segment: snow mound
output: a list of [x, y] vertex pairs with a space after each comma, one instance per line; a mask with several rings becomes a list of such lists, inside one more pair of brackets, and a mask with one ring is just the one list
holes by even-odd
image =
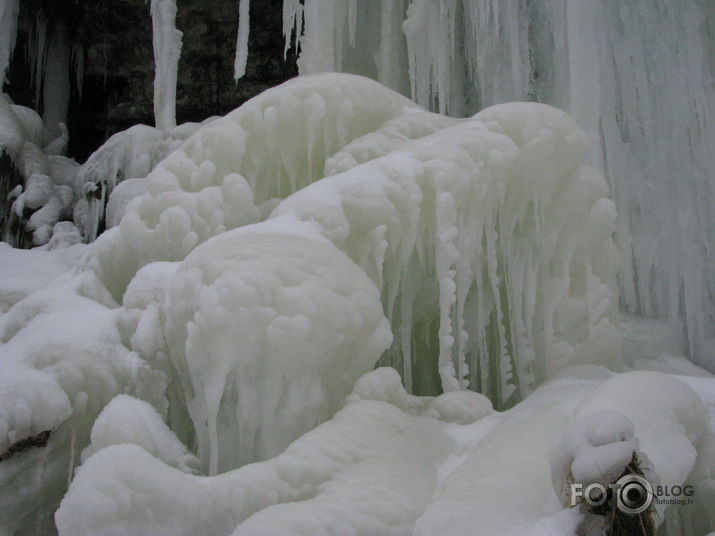
[[631, 461], [638, 448], [638, 442], [634, 435], [634, 425], [629, 419], [619, 413], [611, 411], [601, 411], [587, 414], [571, 423], [551, 450], [549, 459], [554, 487], [563, 504], [568, 506], [571, 502], [571, 483], [580, 483], [584, 487], [595, 482], [605, 486], [617, 480]]
[[86, 246], [78, 246], [67, 249], [63, 248], [58, 251], [28, 250], [23, 250], [12, 248], [5, 243], [0, 243], [0, 255], [2, 259], [0, 266], [0, 313], [4, 313], [16, 303], [33, 292], [45, 287], [58, 277], [70, 271], [78, 265], [81, 257], [85, 252]]
[[438, 396], [428, 402], [422, 412], [423, 416], [429, 417], [447, 422], [465, 425], [470, 424], [494, 412], [491, 401], [484, 395], [470, 391], [453, 391]]
[[[136, 445], [115, 445], [101, 450], [87, 460], [79, 470], [56, 516], [59, 533], [65, 535], [192, 535], [196, 534], [229, 535], [289, 534], [300, 535], [355, 533], [378, 534], [409, 534], [415, 519], [431, 499], [434, 491], [434, 473], [446, 454], [450, 443], [434, 420], [411, 417], [392, 405], [377, 401], [359, 400], [349, 404], [330, 420], [296, 440], [286, 451], [270, 461], [253, 464], [215, 477], [203, 478], [185, 474], [161, 462]], [[135, 500], [140, 494], [146, 501]]]
[[91, 433], [91, 443], [82, 453], [82, 461], [87, 459], [96, 452], [111, 445], [132, 444], [140, 446], [152, 455], [169, 465], [183, 472], [190, 473], [196, 472], [201, 463], [178, 439], [174, 433], [170, 430], [154, 407], [146, 402], [127, 395], [118, 395], [104, 408], [95, 421]]
[[[121, 392], [132, 393], [160, 405], [167, 381], [162, 373], [152, 369], [134, 353], [129, 351], [123, 344], [111, 306], [115, 306], [106, 290], [90, 271], [73, 277], [66, 277], [22, 299], [0, 318], [0, 352], [3, 369], [0, 378], [0, 454], [9, 457], [0, 463], [0, 512], [16, 512], [2, 517], [0, 528], [11, 534], [25, 525], [41, 527], [59, 502], [79, 460], [80, 449], [87, 444], [93, 420], [108, 401]], [[31, 448], [32, 444], [43, 448]]]
[[[238, 535], [284, 534], [297, 535], [330, 534], [473, 534], [475, 526], [486, 534], [575, 534], [583, 516], [577, 509], [565, 508], [552, 491], [549, 457], [553, 437], [570, 436], [583, 444], [616, 444], [633, 433], [633, 424], [642, 436], [660, 432], [661, 423], [639, 420], [639, 414], [678, 414], [691, 432], [688, 441], [698, 442], [697, 427], [692, 427], [703, 408], [694, 392], [671, 377], [651, 372], [646, 376], [626, 374], [604, 377], [565, 376], [546, 384], [509, 411], [466, 425], [447, 424], [422, 416], [414, 416], [386, 401], [367, 399], [398, 391], [397, 374], [384, 367], [361, 377], [347, 403], [331, 419], [294, 441], [285, 451], [274, 458], [216, 476], [200, 477], [180, 472], [136, 445], [113, 445], [96, 451], [80, 468], [56, 516], [60, 535], [189, 535], [193, 534]], [[654, 411], [649, 408], [650, 398], [629, 397], [648, 381], [670, 389]], [[665, 473], [662, 445], [650, 443], [642, 447], [658, 475]], [[571, 415], [574, 409], [609, 403], [615, 397], [623, 415], [606, 412]], [[587, 429], [588, 421], [599, 429]]]

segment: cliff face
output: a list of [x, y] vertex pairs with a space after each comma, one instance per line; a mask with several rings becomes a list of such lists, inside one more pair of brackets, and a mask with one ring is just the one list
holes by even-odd
[[[44, 77], [39, 66], [47, 56], [48, 44], [58, 31], [66, 31], [70, 52], [69, 82], [71, 87], [68, 116], [70, 138], [68, 154], [81, 162], [110, 135], [137, 123], [154, 124], [152, 107], [154, 68], [151, 28], [150, 8], [146, 0], [29, 0], [21, 3], [17, 43], [4, 90], [15, 102], [43, 112]], [[199, 2], [195, 0], [178, 0], [177, 27], [184, 33], [177, 88], [177, 122], [197, 121], [212, 115], [224, 114], [260, 92], [297, 74], [294, 51], [289, 51], [284, 62], [281, 13], [282, 0], [267, 0], [251, 4], [251, 31], [246, 75], [236, 84], [232, 78], [238, 20], [238, 3], [234, 0]]]

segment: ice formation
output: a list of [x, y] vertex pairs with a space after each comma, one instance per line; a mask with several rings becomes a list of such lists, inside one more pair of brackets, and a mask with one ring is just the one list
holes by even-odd
[[[408, 390], [423, 393], [472, 387], [488, 394], [499, 406], [525, 395], [534, 385], [568, 362], [608, 362], [618, 354], [618, 336], [614, 323], [616, 301], [615, 272], [616, 255], [610, 237], [614, 215], [601, 178], [590, 169], [578, 167], [584, 140], [578, 128], [560, 111], [540, 105], [514, 104], [488, 109], [471, 119], [425, 136], [442, 121], [421, 115], [422, 128], [410, 131], [419, 139], [384, 146], [393, 152], [380, 158], [381, 136], [408, 131], [386, 127], [347, 146], [327, 164], [345, 167], [358, 162], [350, 153], [360, 154], [364, 163], [301, 190], [281, 203], [270, 217], [277, 222], [295, 219], [317, 222], [323, 234], [351, 256], [382, 290], [383, 303], [397, 340], [383, 362], [402, 370]], [[550, 286], [539, 299], [535, 293], [541, 284]], [[418, 116], [406, 115], [404, 126]], [[440, 354], [436, 368], [431, 356]]]
[[[49, 242], [53, 234], [55, 225], [72, 211], [75, 201], [72, 185], [77, 166], [76, 162], [60, 155], [49, 154], [42, 149], [43, 122], [37, 113], [28, 108], [13, 104], [0, 94], [0, 153], [5, 153], [10, 159], [19, 178], [17, 185], [8, 184], [13, 177], [3, 177], [3, 189], [10, 190], [8, 198], [9, 214], [3, 214], [5, 226], [3, 239], [14, 246], [31, 245], [43, 245]], [[26, 212], [31, 214], [25, 219]]]
[[46, 152], [53, 154], [63, 154], [68, 140], [68, 135], [66, 127], [70, 95], [70, 58], [71, 50], [66, 28], [61, 22], [54, 26], [48, 45], [44, 66], [43, 89], [43, 131], [42, 144]]
[[[42, 145], [43, 122], [30, 110], [0, 101], [0, 143], [21, 166], [24, 183], [15, 193], [15, 215], [31, 208], [36, 242], [45, 249], [21, 253], [4, 246], [0, 298], [0, 488], [17, 491], [0, 495], [0, 533], [52, 533], [52, 515], [60, 534], [426, 534], [574, 534], [585, 513], [562, 505], [569, 478], [608, 482], [636, 450], [648, 460], [653, 477], [670, 486], [696, 481], [704, 498], [715, 497], [715, 417], [702, 406], [714, 381], [693, 365], [658, 363], [704, 377], [691, 379], [650, 372], [613, 373], [620, 360], [615, 209], [603, 177], [587, 164], [589, 138], [566, 113], [545, 104], [521, 103], [494, 105], [465, 120], [434, 114], [376, 82], [355, 75], [322, 74], [300, 77], [262, 94], [223, 118], [174, 127], [172, 93], [181, 38], [173, 25], [175, 2], [153, 1], [158, 72], [175, 72], [157, 94], [157, 128], [137, 126], [112, 138], [80, 168]], [[394, 76], [393, 66], [408, 61], [416, 93], [430, 80], [425, 98], [444, 112], [459, 110], [445, 95], [462, 91], [450, 76], [460, 28], [470, 21], [455, 3], [417, 1], [410, 3], [403, 44], [389, 31], [363, 30], [359, 1], [321, 2], [284, 2], [285, 27], [303, 44], [302, 69], [347, 68], [377, 52], [375, 66], [393, 88], [404, 90], [407, 77]], [[379, 16], [387, 29], [400, 26], [404, 3], [371, 2], [367, 16]], [[707, 501], [688, 514], [670, 515], [686, 535], [705, 526]], [[74, 245], [81, 233], [60, 214], [74, 205], [74, 219], [86, 239], [98, 235], [107, 198], [107, 230], [91, 245]], [[505, 4], [491, 15], [506, 22], [520, 15]], [[379, 34], [379, 51], [364, 47], [359, 61], [352, 51]], [[519, 54], [511, 56], [512, 75], [521, 77]], [[631, 333], [631, 355], [646, 347]], [[658, 505], [658, 522], [668, 524], [665, 505]], [[32, 262], [49, 262], [42, 270], [25, 270]], [[440, 31], [453, 41], [446, 49]]]
[[274, 206], [276, 201], [322, 177], [326, 159], [348, 142], [379, 127], [386, 121], [401, 114], [407, 109], [417, 109], [411, 101], [369, 81], [347, 75], [341, 77], [319, 75], [292, 80], [287, 85], [268, 90], [226, 116], [205, 126], [158, 166], [147, 178], [146, 193], [128, 206], [126, 215], [114, 232], [102, 237], [97, 243], [92, 264], [115, 296], [119, 298], [136, 271], [147, 262], [181, 260], [196, 246], [214, 235], [259, 220], [261, 205]]
[[169, 283], [163, 305], [168, 350], [176, 380], [177, 404], [184, 404], [196, 431], [197, 453], [212, 474], [277, 455], [295, 439], [333, 414], [360, 375], [368, 371], [393, 339], [382, 311], [379, 293], [367, 276], [341, 251], [308, 235], [277, 230], [260, 230], [260, 224], [224, 233], [197, 247], [181, 265]]
[[715, 298], [714, 243], [715, 163], [713, 159], [715, 94], [712, 64], [715, 18], [711, 3], [703, 1], [683, 2], [676, 0], [618, 2], [487, 0], [416, 0], [391, 2], [306, 0], [301, 10], [294, 0], [284, 1], [284, 31], [287, 46], [291, 38], [300, 43], [299, 69], [302, 74], [338, 70], [370, 76], [393, 88], [410, 94], [418, 104], [459, 117], [500, 102], [531, 100], [552, 104], [569, 112], [590, 136], [592, 162], [608, 179], [619, 216], [615, 237], [623, 258], [619, 279], [623, 308], [639, 315], [662, 318], [677, 330], [683, 349], [698, 363], [715, 371], [711, 341], [715, 336], [713, 305]]
[[250, 27], [250, 0], [239, 0], [239, 14], [236, 53], [234, 68], [234, 79], [237, 81], [245, 75], [248, 55], [248, 43]]
[[[399, 367], [410, 391], [429, 393], [472, 386], [492, 396], [499, 406], [519, 399], [556, 370], [568, 362], [610, 362], [618, 353], [618, 336], [614, 323], [616, 254], [610, 239], [614, 215], [602, 178], [578, 163], [585, 148], [585, 136], [564, 114], [550, 107], [524, 104], [488, 109], [468, 121], [454, 120], [416, 110], [409, 102], [376, 84], [355, 77], [319, 75], [293, 81], [261, 95], [224, 119], [207, 125], [149, 175], [145, 193], [127, 207], [127, 214], [116, 231], [100, 239], [89, 262], [117, 299], [137, 269], [148, 262], [181, 260], [198, 244], [223, 231], [260, 220], [259, 205], [298, 190], [326, 173], [342, 172], [292, 195], [273, 211], [270, 230], [295, 227], [297, 221], [313, 222], [315, 236], [327, 239], [359, 265], [381, 290], [383, 303], [397, 341], [382, 362]], [[291, 136], [299, 121], [306, 121], [314, 131], [279, 161], [271, 156], [270, 147]], [[539, 285], [548, 285], [549, 291], [537, 297]], [[432, 363], [432, 353], [440, 353], [439, 363]]]
[[177, 9], [176, 0], [151, 0], [151, 13], [153, 29], [153, 42], [155, 61], [154, 100], [154, 111], [157, 128], [166, 134], [176, 126], [176, 90], [178, 66], [182, 42], [182, 33], [176, 29], [175, 22]]
[[[548, 456], [553, 437], [565, 433], [579, 439], [568, 419], [588, 418], [599, 427], [619, 429], [599, 408], [616, 409], [643, 440], [641, 444], [659, 475], [679, 475], [673, 482], [682, 482], [693, 464], [693, 457], [672, 459], [671, 442], [681, 442], [690, 451], [704, 430], [704, 409], [697, 395], [677, 380], [655, 372], [614, 375], [604, 369], [592, 368], [549, 382], [515, 408], [502, 414], [482, 415], [475, 409], [471, 425], [454, 424], [408, 412], [403, 402], [409, 397], [386, 369], [378, 369], [361, 378], [344, 408], [332, 419], [300, 438], [274, 459], [208, 478], [194, 476], [173, 468], [142, 449], [136, 441], [123, 440], [94, 453], [79, 470], [56, 516], [60, 534], [235, 534], [473, 534], [476, 527], [488, 534], [573, 534], [581, 518], [577, 509], [563, 509], [555, 494], [543, 493], [551, 485]], [[659, 428], [653, 420], [671, 427], [670, 443], [650, 442], [648, 436]], [[648, 396], [653, 381], [672, 396], [660, 398]], [[619, 444], [619, 434], [603, 437], [603, 448]], [[145, 503], [131, 500], [138, 495], [149, 498]]]
[[19, 0], [3, 0], [0, 4], [0, 92], [2, 92], [5, 80], [5, 74], [9, 66], [13, 51], [17, 32], [17, 19], [19, 11]]

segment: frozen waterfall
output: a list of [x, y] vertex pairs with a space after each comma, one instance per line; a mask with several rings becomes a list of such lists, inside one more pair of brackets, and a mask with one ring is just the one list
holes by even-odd
[[[286, 44], [304, 17], [299, 66], [302, 74], [336, 69], [370, 76], [396, 89], [409, 91], [416, 102], [434, 110], [460, 116], [500, 102], [526, 100], [550, 103], [568, 111], [590, 136], [593, 164], [607, 176], [619, 218], [615, 237], [623, 258], [619, 279], [622, 309], [644, 316], [667, 319], [679, 334], [683, 349], [697, 362], [715, 371], [714, 343], [715, 265], [715, 87], [713, 83], [713, 53], [715, 45], [715, 7], [710, 1], [630, 1], [546, 0], [540, 3], [523, 0], [419, 0], [392, 2], [306, 0], [301, 11], [293, 0], [284, 0]], [[398, 28], [401, 21], [403, 33], [387, 30]]]

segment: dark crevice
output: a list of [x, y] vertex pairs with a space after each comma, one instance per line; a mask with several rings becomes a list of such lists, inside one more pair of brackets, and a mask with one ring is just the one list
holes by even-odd
[[31, 448], [40, 447], [45, 447], [47, 444], [52, 431], [46, 430], [34, 436], [25, 438], [13, 444], [4, 452], [0, 454], [0, 462], [4, 461], [16, 454], [27, 450]]

